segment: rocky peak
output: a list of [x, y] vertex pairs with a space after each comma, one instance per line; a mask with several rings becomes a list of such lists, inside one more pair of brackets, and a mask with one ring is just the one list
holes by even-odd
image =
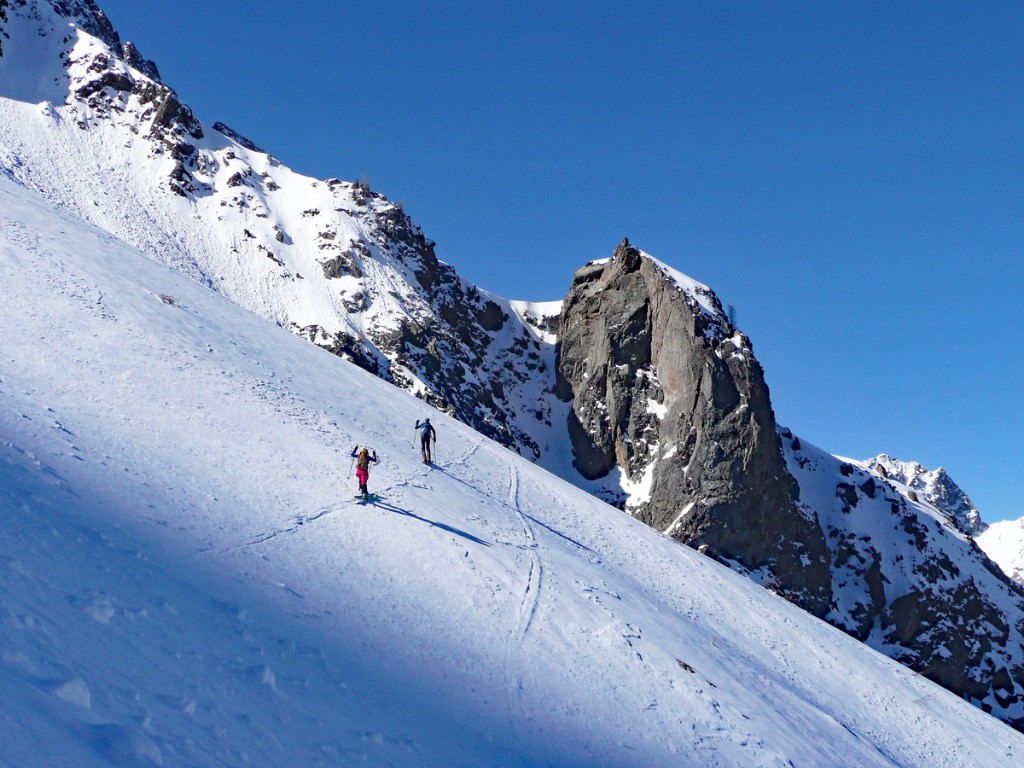
[[814, 518], [797, 511], [797, 487], [787, 472], [763, 374], [746, 337], [730, 328], [717, 298], [710, 289], [666, 267], [624, 240], [609, 259], [590, 263], [577, 271], [561, 312], [557, 392], [572, 405], [568, 424], [576, 468], [587, 478], [618, 482], [624, 493], [620, 500], [630, 513], [662, 532], [750, 570], [765, 570], [808, 609], [820, 615], [826, 611], [829, 582], [827, 546]]
[[642, 255], [640, 250], [630, 245], [628, 238], [624, 238], [622, 242], [616, 247], [613, 253], [613, 261], [617, 261], [621, 266], [624, 272], [628, 273], [635, 271], [640, 268], [642, 261]]
[[977, 536], [984, 532], [987, 526], [982, 520], [979, 512], [965, 492], [957, 485], [943, 468], [928, 470], [916, 461], [906, 462], [895, 459], [884, 453], [864, 463], [876, 472], [905, 485], [920, 499], [932, 505], [947, 516], [966, 535]]
[[152, 60], [145, 59], [131, 41], [124, 42], [122, 50], [122, 55], [125, 61], [132, 67], [141, 72], [154, 81], [159, 83], [162, 82], [159, 73], [157, 66]]
[[[120, 36], [102, 9], [92, 0], [52, 0], [52, 6], [58, 15], [74, 23], [84, 31], [102, 41], [113, 52], [123, 59], [127, 64], [156, 82], [160, 82], [160, 75], [155, 63], [143, 57], [132, 41], [121, 42]], [[5, 5], [7, 0], [2, 0]]]

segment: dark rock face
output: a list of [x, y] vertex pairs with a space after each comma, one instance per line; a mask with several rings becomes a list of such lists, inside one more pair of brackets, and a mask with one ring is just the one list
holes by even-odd
[[[8, 20], [7, 16], [8, 0], [0, 0], [0, 22], [7, 22]], [[0, 29], [0, 58], [3, 58], [3, 38], [2, 29]]]
[[609, 262], [588, 265], [578, 271], [562, 310], [557, 392], [573, 403], [568, 425], [578, 470], [587, 478], [600, 478], [617, 466], [634, 482], [650, 473], [650, 496], [628, 510], [638, 519], [689, 544], [753, 570], [766, 568], [788, 594], [818, 616], [828, 611], [829, 553], [816, 518], [796, 510], [797, 487], [786, 469], [763, 374], [746, 338], [729, 327], [718, 300], [710, 292], [698, 295], [677, 285], [657, 264], [624, 241]]
[[227, 136], [235, 141], [240, 145], [250, 150], [260, 152], [265, 152], [261, 149], [250, 140], [225, 124], [221, 122], [215, 122], [212, 127], [215, 130]]
[[101, 40], [113, 49], [117, 50], [121, 48], [120, 37], [109, 20], [104, 13], [93, 0], [53, 0], [52, 5], [58, 13], [68, 19], [76, 22], [85, 31]]
[[157, 82], [162, 82], [155, 62], [144, 58], [132, 42], [128, 40], [123, 47], [123, 59], [132, 67], [141, 72], [151, 79]]

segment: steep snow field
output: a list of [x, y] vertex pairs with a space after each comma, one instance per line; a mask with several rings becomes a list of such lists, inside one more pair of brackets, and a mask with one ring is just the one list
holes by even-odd
[[[0, 692], [0, 765], [395, 765], [1007, 766], [1024, 764], [1024, 738], [1004, 725], [734, 573], [656, 533], [372, 376], [257, 317], [102, 232], [62, 213], [6, 179], [0, 179]], [[349, 453], [355, 444], [374, 447], [382, 456], [370, 479], [383, 501], [366, 507], [354, 502]], [[439, 467], [420, 465], [411, 425], [422, 415], [437, 416]]]
[[479, 431], [537, 459], [545, 449], [551, 426], [553, 376], [541, 370], [542, 341], [537, 330], [519, 319], [504, 300], [486, 295], [437, 258], [433, 245], [397, 204], [357, 183], [299, 175], [221, 123], [204, 124], [149, 67], [130, 64], [118, 36], [93, 2], [45, 0], [11, 5], [4, 14], [0, 2], [0, 172], [38, 193], [59, 208], [84, 219], [265, 318], [335, 352], [458, 417]]

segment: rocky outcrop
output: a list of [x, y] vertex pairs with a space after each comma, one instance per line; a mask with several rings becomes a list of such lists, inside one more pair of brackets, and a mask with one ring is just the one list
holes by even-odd
[[796, 510], [797, 488], [785, 467], [766, 383], [746, 337], [731, 327], [714, 293], [700, 284], [681, 284], [654, 260], [623, 241], [609, 261], [591, 263], [577, 272], [562, 309], [557, 392], [572, 404], [568, 427], [578, 470], [589, 479], [601, 478], [616, 469], [630, 494], [625, 500], [626, 510], [653, 527], [743, 568], [768, 572], [784, 591], [817, 616], [828, 611], [830, 557], [815, 516]]
[[161, 82], [160, 76], [157, 66], [154, 61], [144, 58], [138, 50], [136, 46], [130, 41], [126, 41], [123, 46], [123, 59], [132, 67], [156, 82]]
[[260, 149], [254, 142], [228, 126], [222, 122], [215, 122], [212, 127], [215, 130], [230, 138], [243, 147], [252, 151], [259, 152], [264, 152], [264, 150]]
[[646, 523], [721, 560], [862, 641], [1019, 728], [1024, 727], [1024, 593], [983, 554], [971, 537], [982, 525], [970, 500], [945, 474], [881, 457], [861, 465], [839, 460], [775, 425], [768, 389], [748, 339], [733, 328], [713, 293], [624, 242], [611, 258], [579, 269], [561, 312], [557, 392], [572, 406], [567, 425], [577, 470], [591, 481], [619, 488], [624, 509]]
[[122, 47], [119, 35], [105, 14], [93, 0], [52, 0], [53, 9], [66, 19], [73, 21], [85, 31], [101, 40], [112, 49], [120, 51]]

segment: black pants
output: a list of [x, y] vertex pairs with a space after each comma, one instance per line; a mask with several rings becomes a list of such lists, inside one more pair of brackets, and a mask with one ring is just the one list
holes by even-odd
[[422, 456], [425, 460], [430, 461], [432, 460], [430, 444], [430, 439], [429, 434], [425, 436], [421, 436], [421, 450]]

